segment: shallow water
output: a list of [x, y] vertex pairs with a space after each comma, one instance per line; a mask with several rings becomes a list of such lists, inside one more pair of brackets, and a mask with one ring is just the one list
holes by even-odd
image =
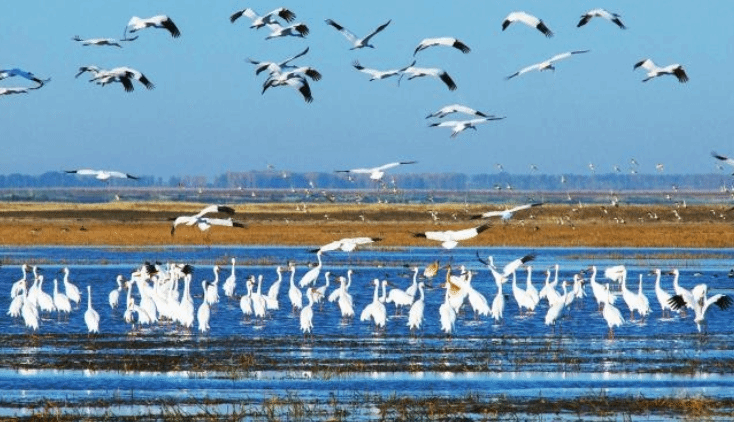
[[[247, 275], [263, 275], [263, 293], [276, 278], [275, 267], [297, 262], [296, 284], [307, 269], [305, 263], [316, 258], [305, 248], [253, 247], [88, 248], [44, 247], [0, 249], [0, 279], [7, 288], [21, 276], [20, 263], [39, 264], [45, 278], [44, 291], [52, 294], [54, 277], [63, 285], [60, 270], [68, 265], [71, 279], [82, 291], [82, 303], [67, 316], [43, 315], [39, 330], [32, 336], [21, 320], [2, 314], [0, 320], [3, 360], [0, 364], [1, 415], [26, 415], [44, 399], [81, 403], [113, 397], [135, 397], [119, 406], [118, 412], [138, 413], [145, 400], [165, 398], [185, 402], [194, 396], [232, 402], [244, 397], [255, 402], [293, 390], [305, 401], [327, 400], [331, 395], [354, 396], [367, 392], [377, 395], [460, 397], [478, 392], [487, 397], [545, 397], [559, 399], [602, 393], [611, 396], [679, 397], [698, 396], [727, 399], [734, 395], [734, 341], [731, 310], [709, 309], [708, 336], [699, 336], [691, 314], [662, 318], [654, 290], [653, 268], [681, 270], [680, 285], [689, 288], [706, 282], [710, 294], [722, 293], [734, 296], [734, 280], [727, 276], [734, 258], [732, 249], [692, 249], [458, 248], [447, 253], [434, 248], [402, 248], [326, 254], [317, 286], [324, 285], [324, 273], [331, 272], [330, 293], [338, 276], [353, 268], [352, 294], [357, 318], [344, 322], [335, 303], [315, 304], [313, 337], [304, 338], [287, 298], [289, 272], [284, 272], [279, 296], [280, 310], [270, 311], [263, 321], [244, 317], [238, 305]], [[373, 278], [388, 279], [396, 287], [407, 288], [413, 275], [404, 264], [424, 266], [436, 259], [477, 271], [471, 284], [491, 302], [497, 292], [492, 275], [475, 257], [492, 255], [499, 266], [529, 252], [536, 253], [532, 282], [539, 291], [545, 281], [544, 269], [559, 263], [561, 280], [571, 280], [573, 274], [594, 264], [600, 271], [609, 265], [626, 264], [630, 289], [636, 291], [640, 273], [653, 312], [644, 320], [629, 321], [615, 330], [615, 339], [608, 339], [606, 324], [587, 285], [585, 298], [575, 301], [555, 329], [543, 323], [548, 304], [543, 300], [533, 314], [520, 315], [509, 283], [504, 286], [506, 304], [502, 323], [473, 315], [467, 302], [450, 337], [441, 332], [437, 311], [444, 298], [443, 270], [426, 291], [424, 328], [412, 334], [407, 326], [407, 308], [400, 314], [388, 303], [388, 321], [384, 331], [359, 320], [359, 313], [373, 299]], [[220, 264], [220, 303], [212, 308], [210, 332], [204, 334], [168, 323], [140, 327], [123, 322], [123, 309], [110, 309], [107, 299], [118, 274], [128, 275], [144, 261], [192, 263], [195, 267], [192, 290], [196, 308], [203, 302], [201, 281], [213, 279], [212, 265]], [[93, 305], [100, 315], [100, 335], [88, 337], [84, 319], [87, 285], [92, 286]], [[236, 301], [225, 298], [221, 286], [230, 273], [229, 258], [238, 259]], [[662, 275], [664, 289], [672, 293], [672, 276]], [[8, 310], [10, 294], [0, 295], [0, 309]], [[518, 285], [525, 288], [527, 272], [518, 272]], [[620, 296], [617, 303], [626, 319], [630, 316]]]

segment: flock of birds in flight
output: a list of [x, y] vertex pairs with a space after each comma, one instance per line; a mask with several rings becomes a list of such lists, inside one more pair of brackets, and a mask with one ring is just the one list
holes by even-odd
[[[324, 285], [319, 282], [322, 275], [321, 254], [334, 251], [352, 252], [359, 246], [368, 245], [381, 239], [362, 237], [335, 241], [316, 249], [318, 264], [307, 270], [296, 283], [296, 264], [290, 263], [286, 269], [290, 273], [286, 307], [296, 316], [304, 336], [313, 335], [315, 304], [322, 310], [325, 302], [334, 303], [343, 324], [351, 323], [360, 307], [359, 321], [369, 323], [378, 333], [386, 331], [388, 316], [387, 306], [394, 306], [396, 316], [408, 309], [406, 326], [417, 336], [422, 332], [426, 316], [448, 336], [454, 335], [457, 318], [491, 318], [495, 324], [502, 324], [509, 294], [503, 291], [503, 285], [509, 284], [520, 317], [526, 318], [544, 312], [543, 323], [555, 330], [564, 318], [583, 305], [587, 294], [585, 285], [589, 284], [599, 312], [609, 328], [608, 337], [613, 338], [615, 328], [623, 326], [626, 320], [617, 304], [620, 295], [633, 322], [637, 318], [644, 322], [654, 310], [643, 287], [643, 274], [639, 274], [639, 283], [637, 289], [628, 287], [627, 270], [623, 264], [603, 269], [604, 282], [597, 281], [597, 269], [595, 265], [573, 275], [572, 280], [559, 281], [559, 265], [545, 269], [545, 280], [540, 290], [534, 286], [532, 262], [536, 255], [530, 254], [513, 260], [502, 267], [495, 266], [492, 256], [482, 260], [477, 251], [477, 260], [485, 265], [495, 282], [496, 292], [491, 304], [483, 292], [472, 285], [472, 279], [480, 272], [462, 267], [457, 275], [449, 264], [441, 268], [438, 261], [426, 266], [421, 274], [419, 266], [411, 266], [412, 282], [407, 288], [400, 288], [386, 279], [373, 278], [373, 299], [368, 303], [358, 303], [349, 291], [354, 272], [349, 268], [344, 276], [334, 276], [336, 287], [329, 285], [333, 275], [328, 270], [323, 273]], [[131, 273], [127, 279], [121, 274], [116, 277], [117, 286], [108, 293], [109, 306], [113, 311], [122, 303], [124, 314], [114, 314], [113, 318], [121, 318], [133, 328], [159, 324], [163, 327], [175, 326], [187, 330], [197, 327], [201, 333], [209, 333], [213, 309], [220, 300], [220, 292], [229, 301], [238, 301], [243, 318], [262, 322], [281, 308], [281, 286], [285, 269], [279, 265], [275, 270], [278, 278], [264, 291], [262, 274], [249, 276], [245, 281], [246, 293], [237, 294], [236, 259], [231, 257], [231, 272], [220, 287], [220, 266], [213, 266], [213, 280], [202, 279], [200, 295], [192, 289], [194, 267], [183, 264], [145, 264]], [[63, 268], [63, 292], [58, 279], [54, 279], [53, 295], [43, 290], [44, 277], [38, 267], [25, 264], [21, 266], [23, 276], [11, 286], [11, 301], [7, 314], [12, 318], [21, 319], [30, 330], [37, 331], [43, 318], [48, 319], [55, 311], [60, 322], [69, 316], [82, 300], [79, 288], [70, 280], [68, 267]], [[655, 294], [663, 320], [671, 320], [674, 312], [683, 320], [690, 311], [699, 333], [706, 334], [708, 310], [714, 305], [725, 311], [732, 305], [732, 299], [723, 293], [709, 296], [707, 284], [699, 284], [690, 289], [680, 286], [678, 269], [665, 273], [673, 276], [673, 293], [661, 287], [662, 270], [655, 268]], [[444, 298], [438, 309], [426, 311], [426, 291], [436, 290], [432, 282], [442, 268], [445, 272], [444, 282], [440, 284]], [[84, 317], [89, 334], [101, 332], [99, 312], [93, 307], [91, 285], [87, 285], [87, 307]], [[527, 271], [525, 287], [518, 283], [518, 271]], [[197, 309], [194, 298], [202, 297]]]
[[[277, 61], [247, 60], [256, 66], [256, 75], [266, 71], [268, 77], [263, 83], [262, 92], [274, 87], [288, 86], [298, 91], [306, 102], [313, 101], [310, 82], [319, 81], [322, 76], [318, 70], [310, 66], [299, 66], [291, 63], [307, 54], [308, 48], [292, 57]], [[251, 29], [267, 28], [270, 32], [264, 39], [291, 37], [306, 38], [311, 30], [304, 22], [293, 23], [296, 17], [294, 12], [284, 7], [280, 7], [262, 15], [249, 8], [236, 11], [228, 19], [234, 24], [247, 17]], [[158, 28], [166, 31], [175, 39], [182, 34], [170, 16], [161, 14], [147, 18], [134, 16], [127, 22], [122, 39], [72, 37], [74, 41], [86, 46], [123, 48], [123, 43], [136, 41], [139, 37], [130, 35], [149, 28]], [[450, 90], [457, 90], [457, 85], [447, 71], [441, 68], [416, 66], [416, 60], [405, 66], [388, 70], [371, 69], [354, 60], [353, 68], [370, 76], [370, 81], [399, 77], [398, 81], [407, 76], [407, 80], [426, 77], [438, 79]], [[148, 89], [153, 89], [155, 85], [140, 71], [128, 66], [105, 69], [95, 65], [85, 65], [78, 68], [77, 77], [88, 72], [91, 76], [90, 82], [103, 86], [113, 83], [120, 83], [127, 92], [134, 91], [134, 80]], [[477, 125], [505, 118], [483, 113], [462, 105], [457, 104], [444, 107], [450, 111], [432, 115], [440, 119], [449, 114], [456, 113], [470, 115], [471, 119], [431, 122], [430, 127], [447, 127], [452, 129], [451, 138], [468, 129], [476, 129]], [[374, 48], [373, 39], [391, 24], [391, 20], [386, 21], [364, 36], [357, 35], [333, 19], [326, 19], [325, 23], [343, 35], [349, 43], [351, 50]], [[660, 67], [648, 58], [635, 63], [634, 69], [641, 67], [648, 72], [643, 82], [664, 75], [673, 75], [681, 82], [687, 82], [688, 76], [679, 63]], [[513, 11], [500, 23], [503, 31], [519, 23], [534, 28], [547, 37], [552, 37], [553, 33], [546, 23], [534, 15], [521, 11]], [[0, 95], [18, 94], [41, 88], [49, 79], [39, 79], [33, 73], [16, 68], [0, 71], [0, 79], [18, 76], [36, 82], [36, 87], [0, 87]], [[471, 49], [466, 43], [454, 37], [426, 37], [413, 49], [413, 56], [426, 49], [443, 46], [453, 48], [465, 54], [470, 53]], [[557, 62], [591, 50], [576, 50], [557, 54], [546, 60], [524, 67], [506, 78], [511, 79], [532, 71], [554, 70]], [[590, 10], [582, 15], [576, 27], [582, 27], [595, 18], [605, 19], [622, 29], [626, 29], [619, 15], [600, 8]]]

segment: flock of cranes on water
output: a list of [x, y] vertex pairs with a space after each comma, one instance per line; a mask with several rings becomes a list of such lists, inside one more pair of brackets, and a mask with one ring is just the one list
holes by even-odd
[[[165, 265], [145, 263], [126, 277], [118, 274], [115, 287], [108, 293], [108, 303], [113, 310], [119, 307], [125, 311], [112, 317], [122, 319], [133, 328], [171, 322], [184, 329], [197, 329], [203, 333], [210, 331], [215, 308], [221, 300], [238, 301], [243, 318], [264, 321], [268, 315], [282, 308], [290, 310], [296, 315], [305, 337], [319, 331], [313, 320], [315, 312], [323, 312], [325, 303], [333, 303], [338, 310], [341, 322], [350, 324], [359, 311], [359, 319], [378, 332], [386, 332], [390, 315], [387, 306], [394, 307], [395, 316], [408, 311], [406, 326], [416, 335], [421, 334], [425, 323], [437, 323], [446, 335], [455, 335], [457, 318], [490, 318], [496, 324], [503, 324], [505, 306], [517, 306], [520, 316], [528, 318], [541, 313], [544, 323], [555, 332], [564, 319], [582, 308], [588, 283], [600, 315], [609, 327], [608, 336], [613, 339], [615, 328], [623, 327], [627, 320], [622, 314], [628, 312], [630, 321], [647, 319], [659, 307], [661, 319], [671, 319], [674, 312], [683, 320], [690, 312], [699, 333], [706, 334], [708, 310], [714, 305], [725, 311], [732, 305], [732, 299], [723, 293], [709, 296], [707, 284], [699, 284], [690, 289], [680, 286], [678, 269], [664, 273], [659, 269], [653, 269], [656, 305], [648, 297], [641, 273], [636, 287], [628, 288], [626, 266], [620, 265], [606, 268], [601, 273], [605, 281], [597, 281], [597, 267], [592, 266], [573, 275], [572, 280], [559, 280], [559, 264], [544, 270], [544, 282], [539, 290], [534, 285], [532, 263], [537, 256], [529, 254], [513, 260], [502, 267], [496, 266], [492, 256], [483, 259], [476, 253], [478, 261], [486, 267], [496, 285], [495, 297], [489, 302], [487, 288], [476, 288], [483, 271], [467, 269], [463, 264], [457, 273], [451, 265], [441, 266], [437, 260], [422, 270], [416, 265], [409, 266], [412, 273], [412, 283], [403, 289], [386, 279], [374, 278], [370, 284], [374, 290], [370, 303], [364, 293], [356, 302], [349, 290], [353, 284], [354, 270], [348, 269], [345, 275], [334, 276], [328, 269], [322, 273], [321, 253], [339, 250], [351, 252], [358, 245], [370, 244], [379, 238], [341, 239], [317, 249], [318, 265], [308, 269], [296, 282], [296, 264], [275, 268], [277, 278], [264, 290], [262, 274], [248, 276], [244, 283], [246, 293], [237, 293], [238, 281], [235, 258], [231, 258], [231, 271], [220, 287], [220, 266], [212, 266], [213, 280], [202, 279], [200, 291], [193, 279], [194, 269], [191, 265], [170, 263]], [[13, 283], [10, 291], [11, 301], [7, 314], [12, 318], [21, 320], [33, 332], [40, 328], [41, 321], [56, 313], [60, 322], [67, 318], [83, 301], [80, 291], [70, 279], [70, 269], [63, 267], [63, 292], [54, 278], [53, 295], [44, 291], [44, 276], [38, 267], [25, 264], [21, 266], [22, 278]], [[105, 332], [105, 327], [100, 326], [100, 317], [92, 302], [92, 286], [87, 285], [87, 305], [84, 318], [89, 333]], [[436, 289], [444, 289], [444, 299], [437, 310], [426, 306], [425, 296]], [[663, 274], [673, 275], [672, 293], [661, 286]], [[286, 300], [281, 294], [284, 272], [290, 273]], [[524, 287], [518, 282], [519, 272], [527, 273]], [[511, 297], [502, 287], [510, 283]], [[367, 280], [360, 280], [354, 285], [365, 286]], [[441, 271], [446, 271], [441, 283], [438, 279]]]

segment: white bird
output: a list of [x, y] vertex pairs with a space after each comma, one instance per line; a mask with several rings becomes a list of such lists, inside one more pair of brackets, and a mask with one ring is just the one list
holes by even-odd
[[[686, 303], [686, 308], [694, 309], [694, 304], [695, 300], [691, 291], [680, 286], [679, 283], [679, 271], [677, 268], [668, 273], [674, 276], [673, 285], [676, 296], [680, 296]], [[680, 309], [681, 307], [676, 308]]]
[[619, 14], [610, 12], [606, 10], [601, 8], [600, 8], [590, 10], [581, 16], [581, 18], [577, 25], [577, 27], [583, 26], [590, 21], [593, 17], [600, 17], [605, 19], [616, 24], [620, 29], [626, 29], [626, 26], [621, 22]]
[[[202, 303], [198, 309], [197, 314], [198, 328], [201, 333], [205, 333], [209, 331], [210, 327], [209, 323], [210, 315], [210, 306], [209, 302], [206, 297], [205, 297]], [[206, 280], [202, 280], [202, 287], [206, 293], [208, 288]]]
[[69, 271], [68, 267], [64, 267], [63, 271], [64, 275], [63, 281], [64, 285], [65, 293], [69, 300], [73, 302], [78, 305], [81, 299], [81, 295], [78, 287], [69, 281]]
[[591, 267], [592, 273], [589, 282], [592, 288], [592, 292], [598, 304], [598, 309], [601, 310], [605, 303], [609, 303], [613, 304], [616, 300], [616, 296], [611, 293], [606, 289], [604, 285], [596, 281], [597, 269], [596, 265]]
[[460, 241], [471, 239], [491, 227], [489, 223], [479, 226], [456, 231], [452, 230], [442, 231], [430, 231], [419, 233], [414, 233], [413, 236], [441, 242], [443, 248], [447, 249], [451, 249], [457, 246]]
[[66, 173], [82, 175], [83, 176], [93, 176], [99, 180], [106, 181], [112, 178], [117, 178], [138, 180], [138, 177], [133, 176], [127, 173], [119, 172], [120, 171], [106, 170], [80, 169], [74, 170], [65, 170]]
[[638, 295], [639, 304], [638, 311], [642, 318], [643, 318], [649, 314], [651, 310], [650, 309], [649, 300], [645, 294], [644, 294], [642, 285], [643, 283], [643, 277], [641, 273], [639, 276], [639, 287], [637, 295]]
[[538, 291], [532, 283], [532, 266], [528, 265], [526, 267], [527, 272], [526, 289], [525, 289], [527, 293], [536, 306], [539, 303], [540, 299]]
[[414, 51], [414, 57], [418, 52], [433, 46], [448, 46], [457, 49], [466, 54], [472, 50], [468, 46], [459, 40], [453, 37], [440, 37], [436, 38], [426, 38], [421, 41]]
[[551, 70], [555, 71], [554, 62], [565, 59], [577, 54], [588, 53], [591, 50], [577, 50], [575, 51], [571, 51], [558, 54], [544, 61], [525, 67], [514, 73], [506, 77], [507, 80], [511, 79], [515, 77], [534, 70], [540, 71]]
[[308, 26], [302, 23], [298, 23], [287, 26], [283, 26], [277, 23], [269, 23], [267, 25], [271, 32], [265, 39], [267, 40], [277, 38], [292, 37], [303, 38], [307, 36], [310, 32]]
[[[699, 294], [695, 298], [693, 306], [695, 314], [694, 322], [696, 323], [699, 332], [706, 332], [707, 321], [705, 316], [708, 309], [713, 304], [717, 305], [720, 309], [725, 310], [729, 308], [733, 302], [729, 296], [722, 294], [717, 294], [707, 298], [707, 287], [704, 283], [695, 287], [694, 290], [698, 290]], [[673, 310], [678, 310], [688, 306], [687, 301], [680, 295], [675, 295], [670, 300], [670, 304]]]
[[337, 170], [334, 172], [341, 173], [365, 174], [369, 174], [370, 180], [378, 181], [382, 179], [384, 175], [386, 170], [402, 165], [413, 164], [417, 161], [403, 161], [401, 162], [394, 162], [371, 168], [358, 168], [347, 170]]
[[397, 288], [392, 288], [388, 293], [386, 298], [385, 303], [394, 303], [396, 308], [396, 314], [402, 306], [411, 306], [414, 301], [414, 296], [409, 294], [404, 290]]
[[527, 291], [517, 286], [517, 282], [516, 271], [512, 271], [512, 289], [513, 295], [518, 305], [518, 309], [522, 315], [526, 311], [534, 312], [535, 307], [536, 303]]
[[262, 94], [270, 87], [289, 86], [297, 90], [302, 96], [307, 103], [312, 103], [313, 98], [309, 83], [302, 75], [291, 72], [284, 74], [277, 78], [271, 78], [266, 81], [263, 87]]
[[467, 129], [472, 129], [477, 130], [476, 125], [486, 123], [490, 121], [499, 120], [504, 119], [504, 117], [484, 117], [482, 118], [475, 119], [456, 121], [447, 121], [437, 122], [429, 124], [429, 127], [447, 127], [452, 128], [451, 138], [455, 138], [459, 134]]
[[734, 167], [734, 159], [726, 156], [721, 155], [713, 151], [712, 150], [711, 154], [713, 157], [724, 162], [724, 163]]
[[214, 265], [213, 270], [214, 280], [210, 282], [204, 281], [204, 299], [210, 306], [215, 304], [219, 302], [218, 286], [219, 280], [219, 271], [220, 269], [218, 265]]
[[39, 275], [38, 279], [36, 303], [41, 310], [45, 312], [52, 312], [56, 310], [52, 296], [42, 290], [42, 287], [44, 279], [43, 275]]
[[61, 313], [62, 312], [69, 314], [71, 311], [71, 304], [68, 297], [64, 294], [58, 291], [58, 281], [55, 277], [54, 281], [53, 300], [54, 306], [57, 312]]
[[295, 275], [296, 270], [294, 265], [290, 265], [290, 273], [291, 271], [290, 280], [290, 285], [288, 295], [291, 302], [293, 311], [297, 309], [302, 309], [303, 305], [302, 300], [302, 293], [296, 285], [294, 281]]
[[133, 41], [138, 38], [137, 36], [132, 38], [126, 38], [118, 40], [111, 38], [95, 38], [83, 39], [77, 35], [71, 39], [80, 43], [84, 46], [113, 46], [117, 47], [122, 48], [122, 45], [118, 42], [125, 41]]
[[38, 310], [35, 304], [31, 303], [27, 294], [22, 295], [23, 300], [21, 308], [21, 316], [23, 319], [26, 327], [33, 329], [35, 332], [39, 327], [39, 319]]
[[357, 37], [357, 36], [347, 29], [330, 19], [326, 19], [325, 21], [328, 25], [332, 26], [343, 34], [352, 45], [351, 49], [357, 49], [367, 47], [371, 48], [375, 48], [370, 42], [371, 38], [386, 28], [391, 22], [391, 20], [389, 20], [385, 23], [379, 26], [373, 31], [366, 36], [362, 38]]
[[407, 325], [411, 331], [415, 330], [419, 330], [423, 321], [424, 307], [425, 309], [424, 300], [424, 283], [420, 282], [418, 285], [418, 290], [420, 294], [419, 299], [414, 302], [411, 306], [409, 312], [408, 321]]
[[[625, 321], [619, 309], [614, 306], [611, 302], [607, 301], [604, 305], [603, 309], [602, 314], [608, 325], [609, 329], [609, 339], [614, 338], [614, 334], [613, 329], [616, 326], [621, 326]], [[606, 283], [605, 287], [607, 295], [605, 296], [608, 298], [613, 297], [609, 291], [609, 285], [610, 284]]]
[[499, 210], [484, 212], [484, 213], [472, 216], [471, 219], [476, 219], [489, 218], [493, 217], [498, 216], [503, 220], [507, 220], [511, 219], [516, 212], [535, 207], [543, 205], [543, 203], [528, 203], [503, 210]]
[[312, 323], [313, 315], [313, 304], [318, 301], [318, 297], [319, 293], [313, 288], [309, 288], [306, 292], [306, 295], [308, 300], [308, 304], [301, 309], [299, 318], [300, 322], [300, 326], [302, 331], [305, 335], [310, 334], [313, 327], [313, 321]]
[[366, 245], [375, 242], [383, 240], [377, 237], [356, 237], [354, 238], [345, 238], [331, 242], [327, 244], [322, 246], [318, 249], [311, 251], [314, 252], [327, 252], [331, 251], [340, 250], [346, 252], [352, 252], [357, 246]]
[[423, 68], [412, 66], [405, 68], [401, 77], [406, 74], [409, 74], [408, 81], [420, 77], [431, 77], [439, 79], [452, 91], [457, 89], [457, 86], [453, 80], [450, 76], [445, 70], [438, 68]]
[[400, 75], [407, 69], [415, 65], [416, 61], [414, 61], [409, 65], [399, 69], [394, 69], [382, 71], [365, 67], [361, 65], [359, 61], [355, 60], [352, 64], [354, 68], [366, 74], [370, 75], [370, 81], [377, 80], [386, 79], [390, 77]]
[[117, 288], [116, 288], [109, 292], [108, 298], [109, 304], [112, 309], [116, 308], [118, 306], [120, 294], [123, 288], [122, 282], [123, 280], [123, 276], [119, 274], [116, 278]]
[[29, 88], [27, 87], [0, 87], [0, 96], [17, 94], [28, 93], [29, 90], [32, 90], [40, 88], [40, 86], [38, 87]]
[[277, 18], [281, 18], [287, 22], [292, 22], [296, 16], [293, 12], [286, 8], [280, 7], [261, 16], [257, 14], [253, 9], [247, 8], [237, 11], [231, 15], [229, 19], [233, 23], [243, 15], [250, 19], [252, 23], [251, 23], [250, 28], [258, 29], [268, 24], [278, 23]]
[[163, 15], [158, 15], [148, 18], [142, 18], [135, 16], [132, 17], [125, 28], [125, 38], [127, 38], [126, 34], [129, 32], [133, 33], [146, 28], [152, 28], [150, 27], [165, 29], [170, 33], [172, 37], [176, 38], [180, 36], [180, 32], [170, 17]]
[[174, 234], [177, 226], [183, 224], [190, 226], [196, 225], [202, 231], [208, 230], [213, 225], [215, 225], [244, 228], [243, 224], [231, 220], [231, 218], [227, 219], [220, 219], [205, 217], [205, 215], [212, 213], [224, 213], [232, 216], [236, 211], [232, 208], [227, 206], [217, 205], [211, 205], [204, 208], [196, 214], [189, 216], [182, 216], [176, 217], [173, 221], [171, 231], [171, 235]]
[[503, 31], [511, 24], [515, 22], [520, 22], [528, 26], [533, 27], [537, 29], [547, 37], [552, 37], [553, 33], [545, 24], [542, 20], [534, 16], [522, 11], [516, 11], [511, 13], [502, 21], [502, 29]]
[[564, 294], [560, 296], [558, 300], [551, 304], [546, 314], [545, 319], [545, 325], [553, 325], [555, 331], [556, 322], [560, 317], [567, 305], [567, 299], [570, 292], [567, 291], [567, 283], [565, 280], [562, 284]]
[[130, 92], [134, 91], [132, 80], [136, 80], [150, 90], [154, 89], [155, 86], [144, 74], [137, 70], [126, 66], [122, 66], [108, 70], [98, 70], [89, 82], [94, 82], [103, 86], [112, 82], [120, 82], [126, 92]]
[[453, 289], [448, 281], [445, 285], [446, 292], [444, 302], [440, 305], [439, 309], [439, 313], [441, 329], [447, 334], [450, 335], [453, 333], [455, 325], [456, 317], [456, 312], [454, 308], [451, 304], [450, 295], [450, 291]]
[[442, 118], [450, 114], [457, 113], [461, 113], [481, 117], [495, 117], [492, 115], [488, 115], [482, 112], [460, 104], [452, 104], [443, 107], [437, 111], [430, 114], [425, 119], [432, 118]]
[[616, 282], [620, 283], [625, 278], [627, 274], [626, 267], [623, 265], [615, 265], [617, 266], [607, 267], [604, 271], [604, 277]]
[[269, 287], [267, 295], [263, 296], [266, 302], [266, 308], [270, 310], [275, 310], [279, 309], [279, 304], [278, 297], [282, 280], [282, 269], [279, 265], [276, 269], [277, 279]]
[[373, 297], [373, 301], [363, 309], [360, 315], [360, 321], [368, 321], [372, 319], [376, 327], [380, 328], [385, 326], [387, 317], [385, 305], [380, 301], [379, 294], [380, 283], [379, 279], [376, 278], [372, 281], [375, 286]]
[[674, 75], [680, 83], [685, 83], [689, 79], [681, 64], [673, 64], [663, 67], [659, 67], [651, 59], [645, 59], [638, 62], [634, 65], [634, 69], [641, 67], [648, 71], [645, 78], [641, 82], [645, 82], [662, 75]]
[[351, 268], [348, 272], [348, 278], [341, 276], [339, 277], [340, 287], [335, 290], [337, 296], [332, 300], [332, 294], [329, 299], [332, 302], [336, 300], [341, 312], [342, 318], [348, 319], [354, 317], [354, 310], [352, 296], [348, 292], [349, 285], [351, 284], [351, 275], [352, 271]]
[[[672, 297], [672, 295], [666, 291], [661, 287], [661, 269], [656, 269], [652, 272], [654, 272], [656, 276], [655, 287], [656, 296], [661, 308], [662, 317], [665, 318], [670, 316], [670, 312], [672, 308], [669, 302]], [[667, 315], [665, 314], [667, 309]]]
[[293, 56], [279, 62], [261, 61], [257, 61], [250, 58], [245, 59], [250, 63], [255, 65], [255, 69], [256, 76], [266, 70], [271, 74], [276, 73], [282, 73], [283, 69], [292, 69], [297, 67], [288, 64], [292, 61], [303, 56], [308, 53], [310, 47], [306, 47], [303, 51]]
[[97, 311], [92, 307], [92, 301], [91, 286], [89, 285], [87, 286], [88, 298], [88, 308], [85, 312], [84, 319], [88, 329], [88, 333], [99, 333], [99, 327], [100, 317]]
[[236, 286], [236, 280], [235, 265], [236, 259], [231, 257], [231, 273], [225, 280], [222, 287], [225, 295], [229, 298], [233, 297]]
[[311, 284], [316, 281], [320, 273], [322, 267], [321, 252], [316, 252], [317, 261], [318, 261], [317, 265], [312, 268], [304, 274], [304, 276], [300, 279], [299, 284], [301, 288], [305, 287]]
[[253, 313], [252, 304], [252, 299], [251, 294], [252, 296], [253, 280], [250, 278], [248, 278], [245, 283], [246, 284], [247, 294], [243, 295], [240, 299], [240, 308], [244, 316], [248, 317]]
[[495, 278], [495, 282], [497, 286], [497, 292], [493, 301], [491, 309], [491, 314], [495, 321], [495, 322], [499, 322], [503, 317], [503, 313], [505, 305], [505, 301], [502, 286], [503, 283], [501, 279]]

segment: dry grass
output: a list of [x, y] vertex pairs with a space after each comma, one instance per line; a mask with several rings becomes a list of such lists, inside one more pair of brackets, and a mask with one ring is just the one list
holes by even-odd
[[[194, 227], [179, 227], [173, 237], [170, 233], [170, 218], [199, 211], [205, 204], [192, 203], [124, 202], [96, 204], [44, 203], [11, 203], [0, 203], [0, 240], [3, 245], [118, 245], [122, 246], [183, 244], [284, 245], [319, 245], [342, 237], [373, 236], [384, 238], [380, 246], [438, 246], [435, 242], [413, 237], [413, 233], [431, 230], [463, 229], [481, 224], [481, 220], [472, 220], [471, 216], [487, 210], [501, 208], [496, 206], [453, 204], [309, 204], [305, 205], [287, 204], [249, 204], [236, 206], [236, 219], [248, 225], [245, 229], [214, 227], [206, 233]], [[504, 246], [677, 247], [728, 247], [734, 243], [734, 234], [724, 206], [699, 205], [676, 209], [672, 205], [607, 207], [595, 206], [577, 207], [547, 204], [518, 215], [511, 221], [492, 220], [493, 227], [476, 238], [461, 244], [468, 246]], [[434, 212], [439, 220], [433, 220], [430, 211]]]

